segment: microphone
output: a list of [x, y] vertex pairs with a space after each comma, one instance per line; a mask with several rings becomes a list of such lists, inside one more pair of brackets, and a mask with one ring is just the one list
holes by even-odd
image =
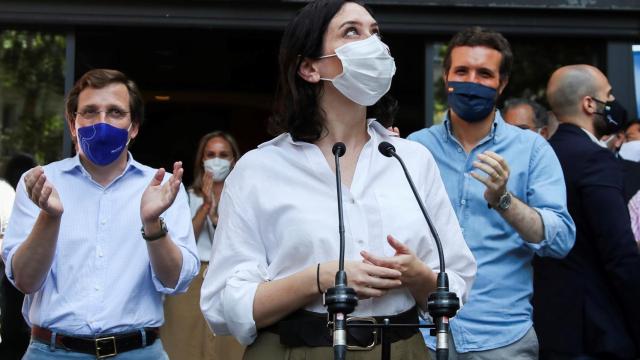
[[435, 292], [429, 295], [427, 303], [427, 309], [434, 320], [436, 327], [434, 332], [432, 329], [431, 336], [436, 335], [436, 360], [446, 360], [448, 357], [448, 337], [449, 319], [455, 315], [460, 306], [458, 296], [454, 293], [449, 291], [449, 286], [448, 277], [445, 271], [445, 264], [444, 255], [440, 239], [436, 229], [431, 220], [421, 199], [403, 160], [396, 152], [394, 146], [388, 142], [384, 141], [379, 144], [378, 149], [381, 154], [387, 157], [393, 157], [398, 160], [426, 221], [436, 244], [439, 258], [439, 265], [440, 271], [437, 277], [437, 288]]
[[338, 157], [338, 158], [343, 156], [344, 155], [346, 151], [346, 147], [344, 143], [340, 142], [338, 142], [334, 144], [332, 148], [332, 153]]
[[344, 270], [345, 236], [344, 224], [340, 165], [338, 159], [346, 153], [346, 147], [343, 142], [338, 142], [333, 145], [332, 152], [335, 158], [338, 213], [339, 235], [340, 240], [339, 267], [335, 277], [335, 286], [326, 291], [323, 301], [333, 319], [333, 337], [334, 359], [338, 360], [342, 360], [346, 359], [347, 345], [346, 320], [346, 315], [354, 311], [358, 301], [355, 290], [347, 286], [347, 276]]

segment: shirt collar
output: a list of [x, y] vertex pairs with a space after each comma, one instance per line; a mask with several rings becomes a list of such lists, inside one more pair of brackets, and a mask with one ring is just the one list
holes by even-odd
[[369, 118], [371, 119], [367, 119], [367, 132], [369, 133], [370, 137], [374, 138], [374, 133], [379, 136], [375, 137], [382, 137], [382, 140], [387, 140], [391, 137], [398, 137], [398, 135], [392, 131], [391, 131], [386, 128], [381, 124], [374, 118]]
[[[84, 173], [88, 175], [88, 173], [80, 161], [78, 153], [74, 157], [69, 159], [61, 165], [61, 172], [70, 172], [77, 169]], [[128, 151], [127, 162], [126, 167], [122, 174], [123, 174], [129, 171], [134, 171], [143, 172], [143, 165], [133, 159], [132, 154]]]
[[[479, 142], [480, 144], [492, 139], [494, 143], [498, 143], [500, 139], [504, 136], [504, 132], [506, 131], [506, 125], [499, 111], [496, 109], [491, 129], [489, 133], [486, 137]], [[450, 139], [455, 139], [451, 127], [451, 121], [449, 116], [449, 112], [447, 112], [444, 119], [443, 124], [443, 132], [442, 136], [444, 141], [448, 141]]]
[[[377, 137], [374, 133], [383, 137], [399, 137], [395, 133], [387, 129], [374, 118], [368, 118], [367, 121], [367, 132], [371, 138]], [[284, 141], [297, 146], [304, 146], [310, 143], [303, 141], [295, 141], [289, 133], [284, 133], [268, 141], [258, 145], [258, 149], [270, 145], [276, 145], [276, 144]]]
[[591, 133], [587, 130], [581, 127], [580, 129], [585, 132], [592, 141], [602, 147], [606, 149], [607, 148], [606, 144], [599, 140]]

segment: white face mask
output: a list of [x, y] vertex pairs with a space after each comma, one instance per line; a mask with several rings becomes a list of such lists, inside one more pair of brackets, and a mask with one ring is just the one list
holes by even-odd
[[640, 140], [634, 140], [636, 141], [631, 141], [623, 143], [619, 151], [619, 155], [624, 159], [633, 161], [640, 162]]
[[390, 54], [388, 46], [381, 41], [377, 35], [373, 35], [366, 39], [348, 43], [336, 49], [334, 55], [327, 55], [320, 58], [336, 56], [340, 59], [344, 71], [333, 79], [321, 78], [321, 80], [330, 81], [345, 96], [354, 102], [364, 106], [370, 106], [376, 103], [389, 89], [396, 70], [394, 59]]
[[212, 159], [205, 160], [203, 164], [206, 171], [213, 174], [213, 180], [217, 182], [223, 181], [229, 174], [231, 170], [231, 162], [228, 160], [220, 158], [210, 158]]

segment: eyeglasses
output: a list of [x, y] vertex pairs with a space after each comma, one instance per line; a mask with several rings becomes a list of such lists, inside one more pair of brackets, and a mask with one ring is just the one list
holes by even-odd
[[101, 113], [105, 113], [106, 118], [110, 120], [121, 120], [125, 118], [130, 112], [123, 111], [119, 109], [110, 109], [108, 110], [87, 110], [80, 112], [75, 112], [74, 115], [77, 116], [79, 115], [82, 119], [90, 121], [99, 120]]

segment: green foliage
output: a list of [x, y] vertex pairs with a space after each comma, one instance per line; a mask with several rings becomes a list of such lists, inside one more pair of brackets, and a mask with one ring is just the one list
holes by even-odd
[[[10, 104], [16, 108], [17, 118], [9, 126], [5, 123], [1, 138], [3, 155], [21, 151], [33, 154], [40, 164], [56, 160], [61, 157], [63, 133], [64, 129], [63, 108], [64, 82], [65, 41], [64, 35], [28, 31], [6, 30], [0, 33], [0, 82], [3, 104]], [[6, 123], [10, 119], [3, 119]]]

